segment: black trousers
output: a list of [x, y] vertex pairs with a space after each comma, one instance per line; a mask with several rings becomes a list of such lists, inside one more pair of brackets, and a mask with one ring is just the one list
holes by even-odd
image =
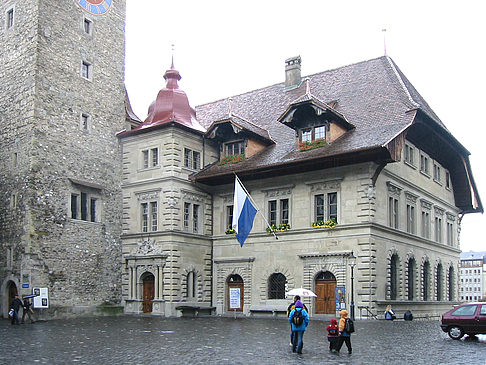
[[336, 349], [339, 352], [344, 342], [345, 342], [349, 353], [352, 353], [351, 338], [350, 336], [340, 336], [339, 339]]

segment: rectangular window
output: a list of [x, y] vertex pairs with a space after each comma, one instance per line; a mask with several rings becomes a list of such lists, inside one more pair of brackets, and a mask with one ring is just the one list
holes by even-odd
[[8, 10], [7, 9], [6, 16], [6, 29], [9, 29], [13, 27], [14, 23], [14, 9], [12, 8]]
[[233, 205], [226, 207], [226, 229], [232, 229], [233, 213]]
[[429, 159], [425, 155], [421, 155], [420, 158], [420, 171], [425, 174], [428, 175], [430, 175], [429, 168]]
[[315, 221], [324, 221], [325, 219], [325, 213], [324, 208], [325, 210], [324, 201], [324, 195], [322, 194], [320, 194], [315, 196]]
[[87, 194], [83, 192], [81, 192], [81, 220], [87, 221], [88, 208], [87, 204], [88, 204]]
[[398, 200], [393, 197], [389, 197], [389, 203], [388, 207], [389, 211], [389, 226], [393, 228], [398, 229]]
[[416, 221], [415, 214], [415, 208], [413, 205], [407, 204], [407, 213], [406, 211], [407, 219], [407, 232], [413, 234], [417, 233], [415, 228], [416, 226], [415, 219]]
[[82, 61], [81, 70], [81, 76], [86, 79], [91, 80], [92, 76], [92, 65], [88, 62], [86, 61]]
[[190, 149], [185, 148], [184, 151], [184, 166], [188, 168], [196, 170], [200, 169], [200, 153], [192, 150]]
[[193, 232], [196, 233], [198, 232], [199, 228], [199, 205], [193, 204]]
[[76, 194], [71, 194], [71, 218], [74, 219], [78, 219], [78, 200], [79, 196]]
[[302, 132], [302, 142], [311, 142], [312, 140], [312, 129], [303, 129]]
[[242, 141], [237, 141], [239, 142], [234, 142], [225, 144], [225, 150], [224, 148], [225, 156], [230, 156], [235, 155], [244, 154], [244, 142]]
[[158, 166], [158, 148], [152, 148], [151, 151], [152, 163], [152, 167]]
[[97, 199], [93, 198], [90, 198], [90, 221], [92, 222], [96, 222], [96, 205]]
[[413, 147], [407, 144], [405, 144], [405, 162], [406, 162], [411, 165], [414, 165], [414, 151]]
[[435, 241], [441, 243], [442, 243], [442, 218], [438, 217], [435, 217]]
[[318, 126], [320, 127], [315, 127], [314, 131], [315, 133], [315, 139], [325, 139], [326, 137], [326, 126]]
[[433, 177], [435, 181], [439, 182], [441, 181], [441, 177], [440, 166], [439, 166], [436, 164], [434, 164], [433, 169]]
[[149, 214], [148, 207], [148, 203], [142, 203], [141, 206], [141, 211], [142, 215], [141, 220], [142, 232], [148, 232], [148, 224]]
[[445, 174], [445, 185], [447, 189], [450, 189], [450, 175], [448, 171], [446, 171]]
[[187, 230], [189, 229], [190, 211], [191, 204], [189, 203], [184, 203], [183, 221], [184, 229]]
[[429, 212], [425, 211], [422, 211], [422, 217], [421, 221], [422, 227], [422, 237], [429, 239], [430, 237], [430, 216]]
[[327, 219], [334, 219], [337, 223], [337, 192], [327, 193]]
[[143, 168], [148, 168], [149, 166], [149, 152], [148, 150], [144, 150], [143, 152], [142, 150], [142, 160], [143, 158], [142, 164]]
[[315, 127], [302, 129], [300, 133], [301, 137], [301, 142], [311, 142], [318, 139], [325, 139], [326, 137], [326, 125], [321, 125], [323, 126], [317, 126]]
[[449, 246], [453, 246], [454, 243], [453, 224], [452, 222], [447, 222], [447, 243]]
[[280, 201], [280, 223], [283, 224], [288, 224], [289, 222], [289, 199], [283, 199], [281, 200]]
[[277, 201], [275, 200], [273, 200], [268, 202], [269, 212], [269, 224], [272, 225], [276, 225], [277, 223]]
[[157, 231], [158, 227], [158, 206], [157, 202], [151, 202], [150, 205], [151, 223], [151, 231]]
[[14, 152], [12, 156], [12, 163], [13, 167], [16, 167], [18, 163], [18, 153], [16, 152]]
[[83, 25], [83, 29], [86, 34], [91, 35], [92, 35], [92, 29], [93, 23], [90, 19], [84, 18]]
[[80, 129], [84, 131], [89, 131], [90, 129], [90, 124], [91, 117], [88, 115], [90, 114], [82, 113], [81, 112]]

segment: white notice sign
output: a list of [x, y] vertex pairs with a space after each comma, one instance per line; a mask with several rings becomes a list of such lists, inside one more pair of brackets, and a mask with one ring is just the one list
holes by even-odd
[[33, 288], [33, 294], [37, 295], [33, 298], [33, 308], [48, 308], [49, 306], [48, 292], [48, 288]]
[[239, 309], [240, 307], [240, 288], [229, 288], [229, 299], [230, 309]]

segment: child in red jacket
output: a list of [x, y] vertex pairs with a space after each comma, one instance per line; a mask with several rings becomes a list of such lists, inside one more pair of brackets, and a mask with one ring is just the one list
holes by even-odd
[[336, 347], [338, 342], [339, 334], [339, 328], [337, 324], [337, 320], [334, 318], [331, 319], [331, 324], [327, 326], [328, 337], [329, 345], [329, 350], [332, 352], [336, 352]]

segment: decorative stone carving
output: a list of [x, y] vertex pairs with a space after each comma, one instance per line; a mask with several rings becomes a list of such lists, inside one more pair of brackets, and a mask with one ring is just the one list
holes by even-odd
[[456, 220], [456, 216], [453, 214], [448, 212], [446, 213], [447, 219], [447, 220], [454, 221]]
[[176, 197], [168, 197], [167, 199], [167, 203], [170, 208], [175, 208], [177, 206], [178, 202]]
[[340, 189], [342, 179], [334, 179], [332, 180], [331, 180], [319, 182], [309, 184], [311, 189], [311, 192], [323, 191], [328, 190], [336, 190]]
[[155, 244], [155, 239], [146, 238], [142, 240], [137, 242], [137, 247], [134, 248], [131, 253], [133, 255], [144, 255], [155, 254], [159, 254], [161, 253], [160, 248], [156, 247]]
[[415, 204], [418, 198], [418, 196], [408, 191], [405, 191], [405, 195], [407, 203]]
[[376, 195], [376, 191], [375, 187], [371, 186], [369, 186], [366, 192], [366, 195], [369, 200], [370, 200], [374, 199]]
[[285, 196], [289, 196], [291, 195], [293, 186], [285, 186], [287, 187], [283, 187], [276, 189], [268, 190], [264, 190], [265, 196], [267, 198], [275, 198]]
[[434, 206], [434, 211], [435, 215], [439, 216], [443, 216], [445, 211], [445, 210], [437, 206]]
[[431, 210], [432, 206], [432, 203], [426, 200], [422, 199], [420, 199], [421, 207], [424, 209]]
[[403, 189], [399, 186], [390, 181], [387, 181], [387, 185], [388, 191], [390, 195], [399, 197]]
[[159, 199], [160, 190], [156, 190], [158, 191], [149, 191], [145, 192], [135, 193], [137, 195], [137, 199], [140, 201], [157, 200]]
[[185, 201], [191, 201], [195, 202], [202, 203], [205, 201], [205, 197], [204, 196], [191, 191], [187, 191], [183, 190], [182, 193], [182, 199]]

